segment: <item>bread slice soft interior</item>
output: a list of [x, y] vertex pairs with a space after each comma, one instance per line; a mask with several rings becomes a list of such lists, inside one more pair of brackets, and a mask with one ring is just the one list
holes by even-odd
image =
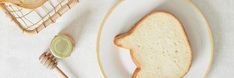
[[173, 15], [167, 12], [157, 11], [158, 12], [153, 12], [147, 15], [142, 19], [131, 29], [127, 32], [122, 34], [120, 34], [115, 38], [114, 42], [117, 46], [125, 48], [130, 49], [131, 54], [134, 62], [137, 66], [136, 70], [132, 76], [134, 78], [180, 78], [184, 76], [189, 70], [191, 63], [192, 58], [192, 54], [190, 46], [184, 30], [182, 25], [177, 18]]

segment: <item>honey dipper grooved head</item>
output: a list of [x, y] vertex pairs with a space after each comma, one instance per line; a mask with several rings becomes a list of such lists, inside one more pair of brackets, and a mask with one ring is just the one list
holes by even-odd
[[57, 66], [57, 62], [55, 57], [49, 52], [44, 52], [39, 58], [39, 59], [43, 65], [44, 65], [48, 68], [52, 69], [56, 67]]

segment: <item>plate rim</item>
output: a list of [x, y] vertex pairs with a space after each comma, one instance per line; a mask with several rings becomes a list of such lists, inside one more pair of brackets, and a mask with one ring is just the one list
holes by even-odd
[[[101, 21], [100, 25], [98, 27], [98, 31], [96, 35], [96, 56], [100, 71], [101, 71], [101, 74], [103, 78], [108, 78], [104, 70], [104, 68], [101, 62], [100, 55], [100, 41], [103, 29], [105, 24], [107, 20], [112, 14], [112, 13], [116, 8], [117, 7], [123, 2], [127, 0], [119, 0], [115, 3], [113, 3], [115, 4], [111, 6], [111, 9], [110, 7], [104, 16], [104, 17]], [[213, 33], [211, 29], [211, 25], [208, 21], [204, 14], [202, 13], [200, 8], [194, 3], [193, 2], [192, 0], [185, 0], [193, 6], [191, 7], [195, 9], [195, 10], [202, 18], [206, 22], [208, 30], [208, 33], [210, 41], [211, 48], [210, 52], [211, 50], [211, 55], [208, 67], [207, 67], [206, 71], [203, 76], [205, 78], [207, 78], [209, 73], [211, 70], [212, 65], [214, 60], [214, 46], [215, 48]]]

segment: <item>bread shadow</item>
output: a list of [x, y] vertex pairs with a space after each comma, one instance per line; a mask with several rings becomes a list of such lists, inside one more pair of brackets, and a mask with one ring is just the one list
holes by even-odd
[[[114, 62], [116, 66], [120, 66], [117, 68], [121, 68], [119, 70], [120, 74], [121, 72], [122, 74], [121, 73], [122, 77], [129, 77], [130, 75], [130, 78], [132, 74], [128, 72], [128, 71], [121, 60], [120, 56], [121, 57], [120, 53], [121, 51], [120, 52], [118, 48], [113, 48], [112, 52], [113, 51], [114, 51], [113, 54], [114, 56], [113, 57], [115, 61], [116, 62]], [[130, 56], [130, 51], [129, 54]]]

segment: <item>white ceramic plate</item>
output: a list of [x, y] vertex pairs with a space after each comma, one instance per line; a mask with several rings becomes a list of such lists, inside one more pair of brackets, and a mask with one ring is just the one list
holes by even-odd
[[191, 68], [185, 77], [188, 78], [201, 78], [206, 76], [209, 70], [213, 57], [213, 40], [209, 26], [206, 20], [202, 14], [196, 6], [189, 0], [137, 0], [139, 1], [133, 0], [127, 0], [125, 1], [121, 1], [121, 2], [117, 7], [113, 9], [112, 13], [104, 20], [104, 24], [100, 26], [100, 28], [97, 41], [97, 51], [100, 68], [101, 69], [104, 76], [104, 77], [113, 78], [131, 78], [132, 75], [136, 67], [134, 63], [132, 61], [129, 50], [118, 47], [114, 45], [113, 41], [115, 36], [119, 34], [127, 31], [132, 27], [144, 16], [149, 13], [153, 11], [166, 11], [171, 13], [175, 15], [182, 23], [187, 34], [192, 48], [193, 56], [192, 64]]

